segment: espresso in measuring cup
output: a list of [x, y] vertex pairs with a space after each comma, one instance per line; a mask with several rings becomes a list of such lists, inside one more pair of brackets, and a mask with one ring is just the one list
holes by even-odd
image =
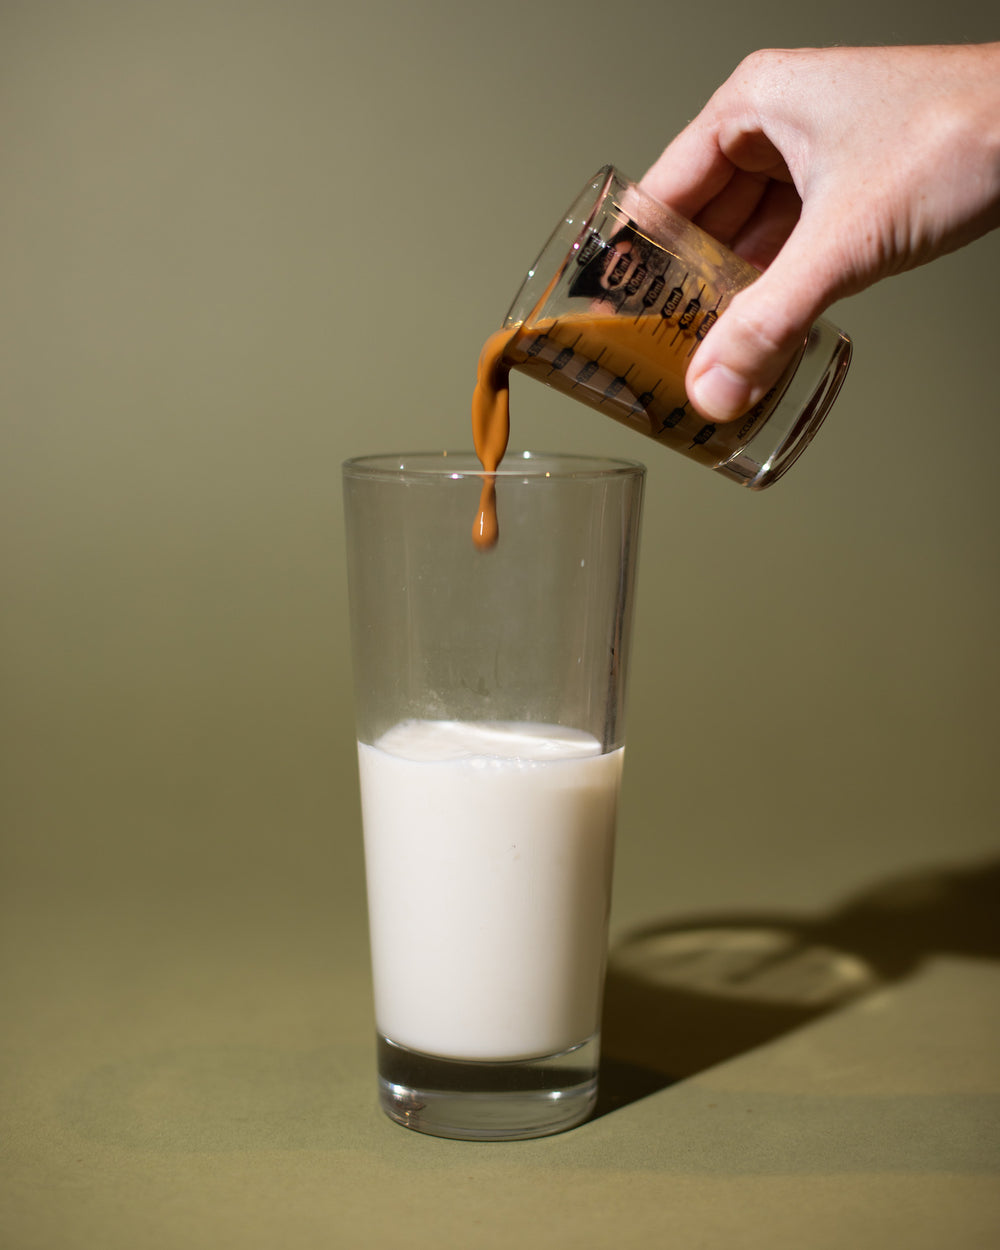
[[[512, 369], [533, 377], [743, 486], [759, 491], [776, 482], [811, 441], [840, 389], [850, 360], [851, 342], [836, 328], [821, 320], [812, 327], [790, 367], [771, 391], [734, 422], [712, 423], [692, 408], [683, 383], [691, 357], [732, 298], [759, 274], [714, 239], [606, 166], [590, 182], [565, 215], [525, 280], [501, 329], [487, 340], [481, 356], [473, 413], [474, 443], [487, 472], [494, 472], [506, 446], [509, 429], [509, 374]], [[484, 483], [478, 542], [486, 547], [496, 538], [494, 498], [489, 480]]]

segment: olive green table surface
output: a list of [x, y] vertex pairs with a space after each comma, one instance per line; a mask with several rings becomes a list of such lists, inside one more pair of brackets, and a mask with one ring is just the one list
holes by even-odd
[[[369, 1246], [676, 1246], [978, 1248], [994, 1244], [1000, 1225], [998, 1185], [1000, 970], [989, 939], [996, 873], [976, 868], [960, 882], [931, 874], [824, 926], [751, 915], [648, 928], [616, 937], [609, 977], [606, 1061], [598, 1115], [582, 1127], [544, 1140], [475, 1145], [431, 1138], [392, 1125], [375, 1107], [369, 985], [363, 911], [357, 901], [356, 856], [344, 873], [263, 872], [251, 863], [204, 863], [202, 880], [179, 879], [133, 852], [117, 870], [23, 873], [3, 912], [3, 1125], [0, 1242], [7, 1250]], [[874, 911], [900, 908], [906, 935], [900, 959]]]

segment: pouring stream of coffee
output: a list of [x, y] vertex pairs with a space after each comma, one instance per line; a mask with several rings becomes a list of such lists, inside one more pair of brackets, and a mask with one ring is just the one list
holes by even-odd
[[474, 445], [477, 455], [485, 470], [478, 511], [472, 530], [473, 543], [481, 549], [488, 549], [496, 544], [499, 534], [496, 503], [495, 473], [505, 453], [509, 436], [509, 384], [510, 366], [503, 359], [505, 349], [521, 327], [498, 330], [486, 340], [479, 360], [477, 380], [472, 402], [472, 424]]
[[511, 366], [504, 359], [505, 352], [523, 332], [549, 298], [562, 276], [567, 262], [565, 260], [556, 270], [525, 322], [502, 328], [488, 337], [481, 351], [472, 403], [472, 422], [474, 449], [485, 471], [477, 515], [473, 527], [473, 542], [481, 551], [494, 547], [499, 537], [496, 500], [495, 473], [505, 453], [509, 438], [509, 381]]

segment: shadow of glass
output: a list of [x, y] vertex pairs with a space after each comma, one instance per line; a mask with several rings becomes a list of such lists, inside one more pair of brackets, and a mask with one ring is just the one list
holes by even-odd
[[647, 925], [629, 934], [610, 952], [602, 1029], [601, 1095], [594, 1116], [599, 1116], [780, 1037], [871, 992], [874, 988], [907, 978], [930, 956], [948, 954], [1000, 959], [1000, 861], [963, 869], [945, 868], [916, 873], [880, 884], [817, 917], [759, 913], [709, 915]]

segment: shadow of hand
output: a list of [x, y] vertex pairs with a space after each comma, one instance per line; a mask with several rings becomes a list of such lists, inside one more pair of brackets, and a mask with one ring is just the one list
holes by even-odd
[[963, 954], [981, 958], [1000, 958], [1000, 928], [996, 920], [1000, 898], [1000, 862], [968, 869], [927, 871], [882, 883], [820, 918], [750, 913], [707, 916], [645, 926], [616, 945], [609, 958], [602, 1034], [601, 1114], [773, 1040], [883, 984], [904, 979], [932, 954]]

